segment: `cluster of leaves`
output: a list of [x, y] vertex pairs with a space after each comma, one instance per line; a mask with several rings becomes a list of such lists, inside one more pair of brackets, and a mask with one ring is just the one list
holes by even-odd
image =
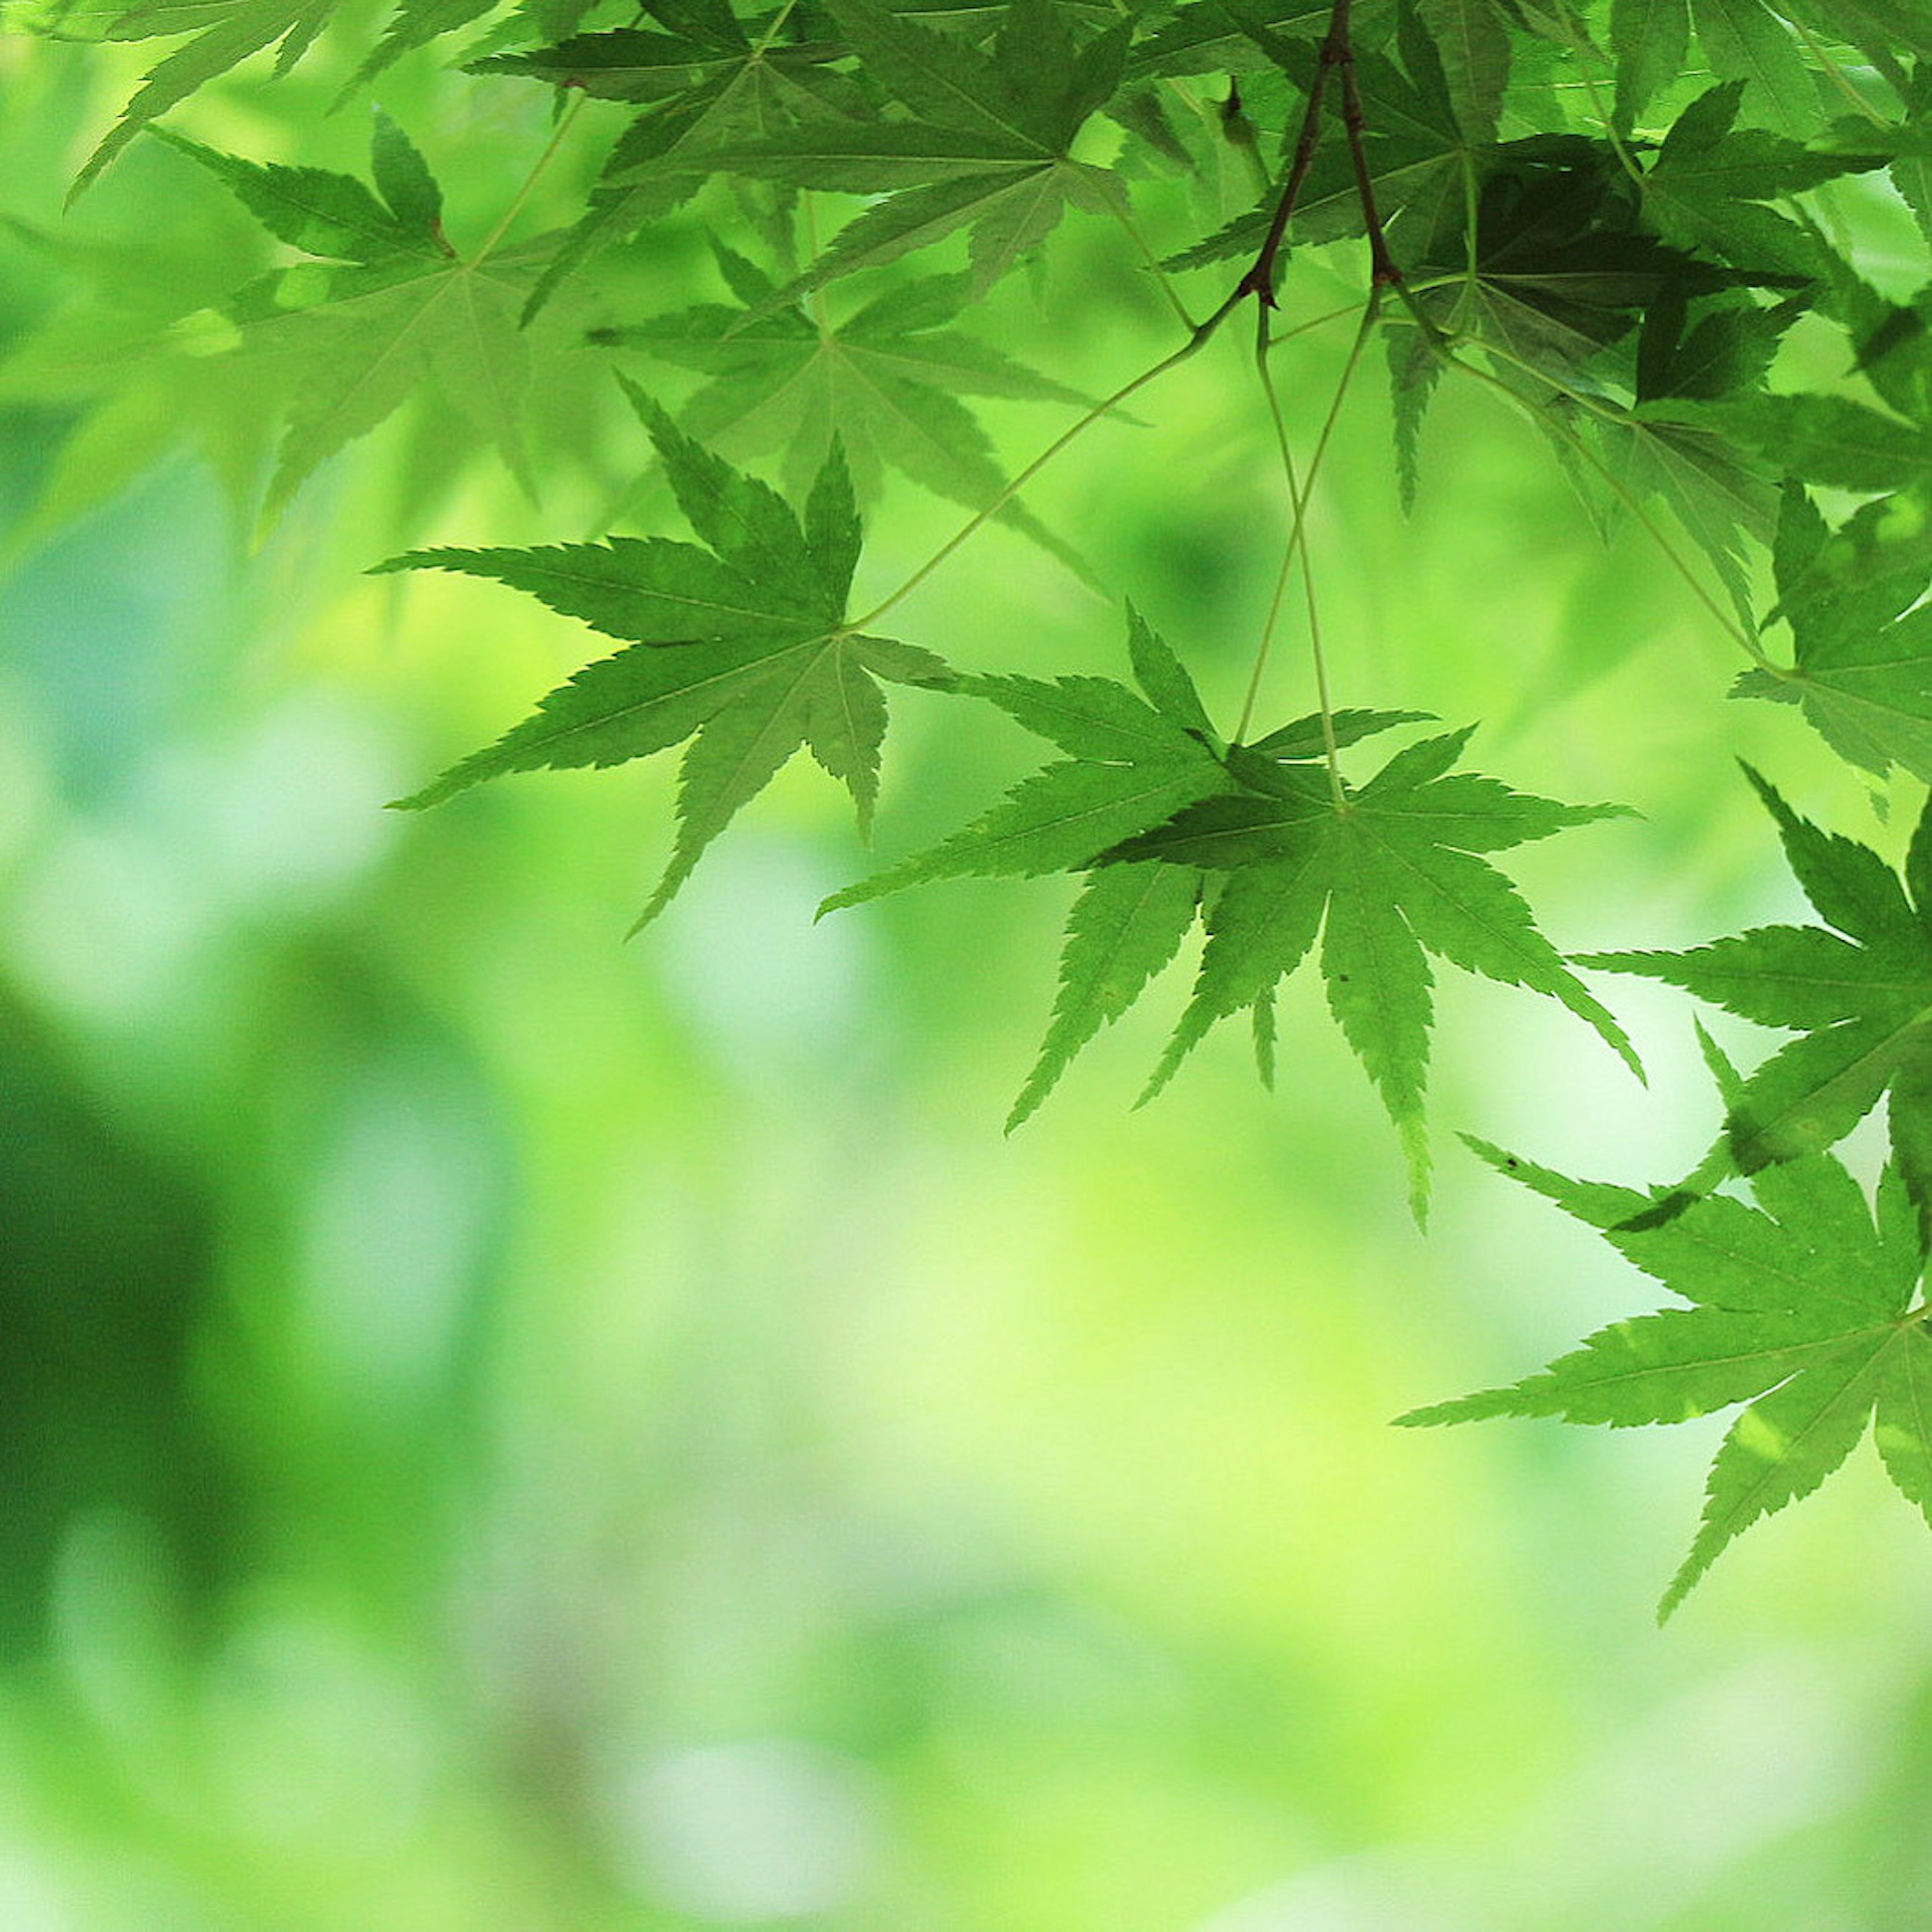
[[[336, 454], [404, 408], [429, 421], [442, 472], [494, 460], [535, 496], [538, 372], [563, 362], [602, 374], [593, 442], [642, 431], [698, 542], [622, 533], [534, 546], [415, 548], [376, 566], [492, 578], [616, 640], [504, 735], [402, 803], [426, 806], [505, 772], [628, 761], [685, 744], [672, 857], [639, 922], [658, 914], [728, 823], [802, 746], [871, 819], [891, 684], [995, 709], [1061, 754], [952, 837], [832, 897], [829, 908], [960, 875], [1074, 876], [1058, 1000], [1012, 1125], [1202, 930], [1192, 992], [1147, 1090], [1157, 1090], [1219, 1019], [1249, 1013], [1263, 1079], [1274, 1064], [1276, 988], [1306, 958], [1399, 1132], [1422, 1214], [1432, 958], [1560, 1000], [1636, 1068], [1630, 1044], [1487, 856], [1614, 813], [1532, 797], [1459, 766], [1468, 730], [1422, 737], [1357, 781], [1342, 756], [1415, 714], [1322, 708], [1264, 735], [1218, 733], [1179, 656], [1130, 607], [1129, 649], [1139, 688], [1035, 665], [964, 670], [876, 628], [914, 583], [994, 517], [1089, 575], [1077, 550], [1033, 514], [964, 398], [1000, 398], [1081, 411], [1056, 450], [1253, 306], [1268, 410], [1270, 316], [1297, 251], [1340, 243], [1364, 267], [1361, 330], [1383, 334], [1404, 499], [1423, 485], [1425, 418], [1444, 378], [1472, 381], [1532, 417], [1595, 516], [1639, 521], [1747, 660], [1736, 694], [1796, 706], [1835, 752], [1877, 778], [1932, 770], [1932, 284], [1904, 297], [1868, 280], [1834, 196], [1877, 179], [1932, 239], [1932, 26], [1910, 0], [1162, 0], [1110, 11], [1069, 0], [402, 0], [371, 42], [320, 0], [146, 0], [129, 9], [50, 0], [16, 19], [50, 37], [170, 43], [80, 170], [78, 191], [149, 134], [255, 224], [250, 247], [112, 338], [149, 386], [134, 404], [111, 391], [85, 292], [31, 332], [0, 371], [0, 396], [62, 381], [80, 428], [143, 454], [192, 424], [255, 518], [274, 518]], [[1816, 1484], [1878, 1406], [1881, 1448], [1906, 1494], [1927, 1502], [1916, 1285], [1932, 1208], [1932, 842], [1922, 825], [1900, 883], [1874, 852], [1811, 826], [1754, 775], [1824, 927], [1771, 927], [1682, 955], [1618, 952], [1581, 963], [1651, 975], [1801, 1036], [1726, 1090], [1724, 1134], [1693, 1176], [1648, 1195], [1582, 1184], [1496, 1156], [1697, 1305], [1607, 1332], [1538, 1378], [1413, 1419], [1512, 1412], [1634, 1422], [1755, 1397], [1719, 1460], [1705, 1527], [1671, 1602], [1743, 1522]], [[474, 240], [450, 238], [436, 176], [398, 122], [376, 112], [368, 176], [226, 152], [162, 122], [200, 89], [272, 49], [277, 74], [332, 59], [341, 101], [400, 62], [448, 58], [482, 89], [549, 92], [556, 127], [535, 170], [574, 156], [589, 184], [561, 222], [512, 238], [530, 183]], [[981, 298], [1080, 222], [1156, 278], [1180, 331], [1172, 353], [1100, 401], [985, 340], [974, 324]], [[972, 512], [961, 536], [873, 610], [849, 612], [861, 517], [892, 470]], [[727, 301], [654, 302], [631, 265], [673, 216], [704, 230]], [[1893, 1153], [1873, 1226], [1827, 1150], [1887, 1093]], [[641, 357], [700, 379], [674, 413], [615, 372]], [[1283, 436], [1287, 573], [1307, 500]], [[1195, 183], [1191, 225], [1148, 185]], [[784, 494], [741, 466], [776, 457]], [[1717, 1191], [1748, 1176], [1758, 1208]]]
[[1618, 1186], [1574, 1180], [1478, 1142], [1471, 1143], [1496, 1166], [1602, 1233], [1624, 1256], [1690, 1305], [1616, 1322], [1516, 1385], [1412, 1412], [1399, 1420], [1418, 1426], [1500, 1416], [1559, 1416], [1573, 1422], [1622, 1426], [1673, 1424], [1743, 1403], [1713, 1462], [1702, 1519], [1690, 1552], [1663, 1596], [1659, 1615], [1668, 1616], [1726, 1543], [1755, 1520], [1810, 1492], [1844, 1462], [1876, 1413], [1876, 1445], [1896, 1486], [1932, 1520], [1932, 1311], [1918, 1295], [1925, 1259], [1918, 1218], [1894, 1166], [1885, 1168], [1874, 1208], [1843, 1164], [1823, 1154], [1764, 1168], [1753, 1180], [1757, 1204], [1713, 1194], [1658, 1222], [1653, 1196]]
[[1394, 757], [1358, 790], [1320, 770], [1323, 754], [1417, 720], [1415, 713], [1346, 710], [1300, 718], [1246, 746], [1217, 736], [1188, 674], [1164, 641], [1130, 610], [1130, 655], [1145, 698], [1105, 678], [994, 676], [961, 682], [1069, 755], [1029, 777], [982, 818], [934, 848], [828, 899], [827, 910], [912, 884], [961, 876], [1030, 876], [1066, 870], [1088, 874], [1070, 916], [1053, 1022], [1008, 1126], [1036, 1108], [1079, 1047], [1127, 1008], [1178, 950], [1199, 916], [1207, 934], [1192, 996], [1142, 1096], [1150, 1098], [1217, 1020], [1250, 1011], [1263, 1081], [1273, 1082], [1275, 989], [1321, 940], [1321, 969], [1331, 1012], [1377, 1088], [1406, 1144], [1418, 1218], [1426, 1206], [1429, 1161], [1422, 1121], [1431, 1011], [1430, 952], [1469, 970], [1554, 997], [1590, 1024], [1636, 1069], [1635, 1054], [1621, 1028], [1564, 964], [1507, 879], [1481, 856], [1621, 812], [1617, 806], [1569, 806], [1516, 793], [1496, 780], [1453, 771], [1470, 730], [1430, 737]]
[[[1756, 772], [1748, 773], [1778, 824], [1793, 872], [1826, 926], [1764, 927], [1683, 953], [1605, 953], [1590, 963], [1663, 979], [1744, 1017], [1802, 1032], [1745, 1079], [1704, 1039], [1726, 1106], [1725, 1139], [1690, 1184], [1650, 1192], [1573, 1180], [1478, 1142], [1478, 1152], [1603, 1233], [1626, 1257], [1695, 1306], [1616, 1324], [1516, 1385], [1415, 1411], [1401, 1420], [1418, 1425], [1515, 1414], [1620, 1425], [1677, 1422], [1751, 1399], [1718, 1451], [1701, 1529], [1660, 1607], [1666, 1616], [1724, 1544], [1753, 1520], [1815, 1489], [1856, 1446], [1876, 1405], [1880, 1452], [1897, 1486], [1932, 1520], [1932, 1309], [1915, 1298], [1926, 1266], [1932, 1182], [1932, 801], [1922, 815], [1900, 878], [1869, 848], [1823, 832], [1801, 817]], [[1872, 1209], [1829, 1148], [1888, 1094], [1892, 1151]], [[1714, 1176], [1748, 1174], [1758, 1207], [1704, 1189]]]

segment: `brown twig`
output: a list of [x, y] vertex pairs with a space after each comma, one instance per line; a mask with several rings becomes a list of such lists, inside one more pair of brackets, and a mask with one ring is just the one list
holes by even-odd
[[1352, 0], [1334, 0], [1329, 28], [1319, 52], [1290, 171], [1259, 253], [1234, 292], [1236, 300], [1253, 293], [1264, 307], [1276, 307], [1274, 286], [1277, 259], [1288, 223], [1296, 205], [1319, 141], [1321, 110], [1330, 69], [1338, 62], [1337, 48], [1348, 48], [1348, 18]]
[[1330, 30], [1332, 39], [1340, 22], [1342, 41], [1333, 62], [1341, 68], [1343, 124], [1347, 134], [1358, 190], [1371, 252], [1372, 286], [1376, 290], [1400, 284], [1402, 272], [1390, 254], [1378, 212], [1362, 138], [1366, 124], [1352, 50], [1346, 28], [1348, 0], [1339, 0]]
[[1403, 278], [1387, 247], [1362, 140], [1366, 121], [1355, 72], [1349, 20], [1352, 0], [1333, 0], [1328, 27], [1320, 48], [1289, 172], [1257, 257], [1234, 290], [1234, 302], [1252, 294], [1264, 308], [1276, 307], [1275, 287], [1280, 249], [1320, 141], [1322, 112], [1330, 74], [1340, 69], [1342, 100], [1342, 119], [1347, 135], [1360, 202], [1370, 242], [1372, 284], [1378, 288], [1399, 284]]

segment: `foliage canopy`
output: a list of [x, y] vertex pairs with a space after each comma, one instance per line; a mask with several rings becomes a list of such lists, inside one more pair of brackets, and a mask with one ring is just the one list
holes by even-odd
[[[1192, 987], [1148, 1096], [1221, 1019], [1247, 1016], [1263, 1080], [1274, 1076], [1276, 988], [1306, 960], [1400, 1134], [1418, 1220], [1426, 1210], [1432, 959], [1558, 1000], [1640, 1073], [1630, 1042], [1490, 856], [1627, 811], [1538, 798], [1462, 764], [1474, 727], [1455, 720], [1363, 766], [1358, 748], [1428, 717], [1334, 704], [1308, 529], [1345, 391], [1372, 362], [1386, 367], [1402, 501], [1430, 487], [1422, 428], [1444, 380], [1469, 383], [1527, 417], [1600, 524], [1634, 523], [1741, 659], [1736, 694], [1796, 706], [1837, 756], [1876, 779], [1932, 777], [1932, 282], [1871, 273], [1864, 212], [1900, 207], [1932, 238], [1932, 14], [1904, 0], [401, 0], [386, 20], [328, 0], [41, 1], [15, 22], [51, 41], [154, 42], [153, 64], [79, 160], [72, 191], [98, 194], [146, 148], [232, 201], [198, 257], [170, 268], [20, 223], [54, 280], [0, 376], [10, 398], [58, 398], [74, 424], [44, 487], [40, 528], [190, 435], [258, 531], [290, 512], [346, 448], [405, 410], [419, 427], [397, 552], [370, 567], [488, 578], [615, 641], [497, 737], [400, 802], [418, 808], [506, 773], [683, 754], [672, 855], [638, 923], [660, 913], [713, 841], [801, 748], [872, 818], [892, 687], [1002, 712], [1054, 754], [960, 831], [830, 898], [826, 911], [950, 878], [1075, 875], [1057, 1003], [1010, 1126], [1033, 1112], [1078, 1053], [1202, 932]], [[1692, 1306], [1618, 1324], [1515, 1387], [1416, 1412], [1412, 1422], [1514, 1413], [1630, 1424], [1748, 1403], [1718, 1455], [1704, 1522], [1666, 1610], [1738, 1528], [1822, 1481], [1876, 1413], [1886, 1468], [1932, 1514], [1922, 1275], [1932, 1213], [1932, 832], [1922, 819], [1900, 879], [1876, 851], [1817, 828], [1751, 772], [1822, 926], [1763, 927], [1681, 954], [1624, 949], [1576, 963], [1652, 976], [1797, 1037], [1744, 1077], [1717, 1058], [1724, 1130], [1694, 1173], [1646, 1190], [1578, 1183], [1485, 1145], [1487, 1157], [1592, 1226]], [[1216, 723], [1175, 640], [1125, 609], [1133, 684], [989, 651], [960, 667], [903, 628], [908, 596], [996, 519], [1091, 583], [1092, 567], [1022, 494], [1058, 452], [1103, 418], [1158, 406], [1162, 380], [1222, 334], [1244, 328], [1280, 460], [1277, 580], [1238, 718]], [[544, 89], [551, 136], [497, 179], [439, 181], [429, 136], [376, 106], [364, 172], [252, 151], [245, 116], [176, 123], [259, 58], [289, 88], [320, 68], [324, 104], [292, 135], [334, 154], [357, 103], [414, 66], [460, 68], [482, 100]], [[1073, 247], [1111, 250], [1172, 310], [1172, 349], [1106, 396], [1022, 362], [975, 326], [988, 292]], [[692, 534], [560, 532], [537, 544], [420, 545], [415, 533], [474, 465], [500, 466], [538, 505], [547, 476], [640, 428]], [[1351, 342], [1320, 434], [1297, 448], [1275, 375], [1302, 262], [1350, 282]], [[863, 523], [892, 472], [969, 512], [955, 535], [870, 608], [851, 608]], [[1072, 412], [1038, 458], [1009, 476], [971, 405], [991, 398]], [[1271, 647], [1300, 576], [1317, 707], [1276, 724]], [[674, 221], [704, 238], [721, 299], [664, 299], [650, 251]], [[1870, 1209], [1832, 1148], [1886, 1095], [1892, 1154]], [[532, 192], [574, 171], [584, 183], [564, 220], [530, 232]], [[638, 378], [652, 363], [700, 379], [674, 410]]]

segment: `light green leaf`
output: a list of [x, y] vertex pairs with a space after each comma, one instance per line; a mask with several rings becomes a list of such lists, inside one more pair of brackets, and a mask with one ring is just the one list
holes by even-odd
[[776, 494], [689, 441], [648, 398], [634, 397], [687, 515], [711, 548], [660, 538], [620, 538], [544, 549], [413, 551], [376, 567], [382, 572], [430, 568], [498, 579], [632, 644], [587, 667], [542, 700], [532, 716], [400, 804], [413, 808], [436, 803], [479, 782], [515, 770], [614, 765], [692, 740], [682, 766], [675, 848], [664, 876], [638, 922], [640, 926], [662, 911], [711, 842], [802, 745], [852, 794], [862, 826], [872, 813], [886, 712], [876, 679], [944, 684], [951, 676], [941, 660], [914, 646], [847, 630], [842, 608], [860, 537], [848, 478], [836, 454], [814, 485], [802, 521]]
[[1012, 1108], [1006, 1126], [1010, 1132], [1038, 1107], [1078, 1050], [1100, 1030], [1135, 1004], [1149, 980], [1172, 959], [1194, 921], [1200, 891], [1201, 876], [1170, 864], [1145, 863], [1102, 868], [1090, 874], [1069, 917], [1054, 1016], [1034, 1067]]
[[[350, 176], [316, 168], [256, 164], [218, 152], [166, 129], [156, 128], [153, 136], [200, 164], [220, 179], [271, 234], [311, 255], [365, 264], [383, 262], [400, 256], [436, 256], [439, 252], [428, 229], [399, 219], [362, 182]], [[389, 127], [388, 148], [400, 135], [391, 124], [379, 124], [377, 140], [383, 142], [382, 125]]]
[[396, 10], [383, 34], [337, 97], [339, 102], [388, 68], [404, 56], [471, 22], [500, 4], [500, 0], [399, 0]]
[[1627, 133], [1655, 94], [1678, 77], [1688, 49], [1690, 24], [1688, 0], [1611, 0], [1610, 42], [1617, 61], [1615, 84], [1617, 118]]
[[1874, 1206], [1838, 1162], [1818, 1154], [1756, 1175], [1757, 1208], [1714, 1194], [1692, 1200], [1671, 1217], [1647, 1223], [1634, 1191], [1575, 1181], [1474, 1142], [1484, 1156], [1600, 1230], [1628, 1258], [1697, 1306], [1619, 1321], [1521, 1382], [1413, 1411], [1397, 1420], [1412, 1426], [1514, 1414], [1616, 1426], [1670, 1423], [1747, 1402], [1714, 1459], [1703, 1516], [1688, 1556], [1665, 1592], [1659, 1616], [1667, 1616], [1728, 1542], [1756, 1519], [1816, 1489], [1855, 1446], [1876, 1403], [1880, 1451], [1900, 1490], [1925, 1509], [1932, 1462], [1932, 1360], [1923, 1304], [1908, 1309], [1924, 1270], [1924, 1246], [1895, 1168], [1887, 1168]]
[[1916, 1077], [1900, 1093], [1900, 1075], [1920, 1069], [1932, 1041], [1932, 934], [1890, 870], [1868, 848], [1822, 832], [1796, 813], [1755, 772], [1748, 773], [1778, 821], [1787, 857], [1814, 905], [1846, 938], [1818, 928], [1766, 927], [1683, 953], [1629, 952], [1585, 956], [1582, 963], [1663, 980], [1765, 1024], [1807, 1029], [1750, 1076], [1728, 1113], [1727, 1133], [1732, 1156], [1744, 1173], [1831, 1146], [1893, 1088], [1893, 1126], [1901, 1166], [1917, 1180], [1924, 1164], [1909, 1151], [1924, 1142], [1928, 1127], [1919, 1112], [1925, 1097]]
[[1703, 1516], [1690, 1554], [1668, 1586], [1658, 1607], [1659, 1622], [1667, 1618], [1726, 1545], [1754, 1520], [1811, 1492], [1844, 1462], [1862, 1434], [1879, 1393], [1886, 1356], [1896, 1345], [1898, 1331], [1887, 1328], [1846, 1339], [1790, 1382], [1750, 1405], [1732, 1425], [1712, 1465]]
[[[825, 459], [836, 425], [863, 494], [875, 495], [888, 465], [948, 499], [982, 511], [1003, 496], [1009, 484], [986, 430], [960, 395], [992, 395], [1090, 406], [1090, 399], [1036, 374], [953, 324], [970, 302], [973, 284], [966, 275], [921, 278], [878, 295], [842, 322], [812, 318], [798, 306], [772, 306], [776, 285], [735, 251], [719, 250], [720, 264], [744, 306], [707, 304], [636, 326], [599, 330], [595, 339], [616, 347], [640, 350], [710, 378], [681, 412], [686, 429], [715, 448], [740, 456], [784, 448], [788, 482], [800, 490]], [[1020, 502], [1009, 500], [997, 514], [1084, 576], [1079, 560]]]
[[400, 126], [379, 107], [374, 110], [371, 157], [373, 180], [399, 224], [435, 248], [447, 250], [441, 234], [442, 194], [424, 158]]
[[1814, 132], [1823, 120], [1816, 88], [1800, 52], [1798, 44], [1783, 22], [1759, 0], [1693, 0], [1699, 38], [1712, 68], [1721, 79], [1742, 80], [1757, 110], [1790, 133], [1802, 136]]
[[[1555, 997], [1586, 1021], [1640, 1073], [1628, 1039], [1543, 937], [1511, 884], [1478, 854], [1546, 836], [1565, 826], [1616, 814], [1617, 808], [1566, 806], [1516, 794], [1495, 781], [1450, 771], [1469, 735], [1467, 730], [1429, 739], [1400, 753], [1338, 808], [1322, 781], [1292, 765], [1270, 766], [1270, 784], [1210, 796], [1102, 856], [1104, 863], [1156, 860], [1230, 874], [1207, 904], [1207, 941], [1192, 997], [1142, 1098], [1152, 1097], [1217, 1021], [1253, 1005], [1299, 965], [1322, 930], [1322, 968], [1332, 1011], [1383, 1097], [1407, 1150], [1418, 1218], [1426, 1205], [1428, 1157], [1422, 1126], [1432, 982], [1424, 949], [1467, 970]], [[1231, 751], [1228, 772], [1246, 785], [1252, 767]]]
[[[212, 80], [256, 52], [280, 43], [277, 72], [286, 71], [306, 49], [332, 10], [333, 0], [211, 0], [211, 6], [192, 10], [196, 22], [206, 22], [194, 39], [165, 58], [152, 70], [124, 108], [121, 118], [92, 152], [76, 178], [68, 199], [80, 193], [141, 130]], [[137, 8], [120, 16], [110, 37], [130, 39], [182, 32], [182, 22], [173, 15]]]

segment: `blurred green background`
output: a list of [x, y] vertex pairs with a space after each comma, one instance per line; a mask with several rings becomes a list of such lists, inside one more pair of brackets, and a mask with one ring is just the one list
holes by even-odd
[[[1284, 1002], [1280, 1091], [1257, 1088], [1244, 1041], [1216, 1038], [1157, 1104], [1129, 1110], [1184, 995], [1186, 966], [1094, 1047], [1010, 1142], [999, 1132], [1051, 1002], [1064, 886], [961, 884], [813, 924], [826, 892], [979, 810], [1028, 764], [1030, 744], [998, 718], [906, 692], [896, 698], [876, 851], [802, 760], [734, 826], [662, 922], [623, 942], [668, 845], [671, 773], [657, 767], [508, 781], [417, 819], [384, 812], [591, 654], [579, 628], [484, 584], [358, 573], [413, 540], [530, 542], [595, 527], [613, 502], [676, 533], [644, 446], [605, 406], [606, 361], [560, 326], [540, 374], [542, 506], [523, 503], [487, 464], [422, 481], [437, 420], [400, 418], [326, 470], [258, 547], [226, 491], [246, 467], [226, 364], [206, 353], [208, 308], [256, 246], [218, 189], [155, 143], [137, 145], [70, 217], [58, 205], [143, 52], [0, 41], [0, 1924], [10, 1932], [1916, 1932], [1932, 1922], [1932, 1552], [1866, 1450], [1815, 1502], [1754, 1529], [1663, 1634], [1652, 1606], [1688, 1540], [1720, 1420], [1616, 1437], [1550, 1424], [1396, 1432], [1388, 1419], [1415, 1404], [1514, 1377], [1602, 1321], [1653, 1304], [1652, 1288], [1598, 1241], [1465, 1155], [1458, 1128], [1575, 1171], [1640, 1184], [1681, 1172], [1716, 1120], [1684, 1002], [1608, 982], [1652, 1070], [1647, 1092], [1573, 1021], [1443, 975], [1433, 1115], [1440, 1164], [1434, 1227], [1408, 1222], [1394, 1137], [1311, 987]], [[1416, 514], [1396, 508], [1380, 369], [1352, 392], [1312, 525], [1338, 698], [1484, 720], [1472, 756], [1522, 788], [1640, 808], [1532, 850], [1514, 867], [1565, 948], [1672, 944], [1792, 914], [1772, 829], [1730, 762], [1758, 761], [1802, 809], [1896, 855], [1917, 802], [1870, 800], [1792, 712], [1726, 703], [1738, 665], [1639, 531], [1594, 532], [1533, 430], [1446, 390], [1426, 434]], [[1238, 703], [1281, 530], [1281, 502], [1244, 342], [1224, 342], [1090, 434], [1028, 497], [1196, 665], [1225, 718]], [[987, 532], [896, 614], [898, 634], [989, 670], [1084, 668], [1118, 674], [1124, 643], [1111, 607], [1021, 537]], [[1114, 236], [1076, 228], [1042, 286], [1004, 287], [975, 318], [988, 339], [1103, 392], [1172, 345], [1172, 324]], [[542, 95], [404, 68], [382, 99], [442, 172], [460, 238], [500, 205], [546, 134]], [[272, 88], [244, 78], [179, 118], [202, 139], [355, 166], [366, 119], [320, 113], [341, 76], [326, 60]], [[897, 488], [874, 514], [861, 599], [883, 594], [958, 524], [958, 507]], [[674, 222], [626, 266], [653, 307], [718, 296], [693, 223]], [[1348, 323], [1314, 331], [1280, 358], [1304, 449], [1328, 405]], [[1010, 464], [1069, 419], [1037, 404], [985, 412]], [[1298, 262], [1297, 314], [1348, 300], [1352, 256]], [[1284, 642], [1264, 710], [1312, 704], [1298, 632]], [[1877, 278], [1896, 211], [1849, 202]], [[1150, 184], [1148, 220], [1178, 238], [1203, 210]]]

